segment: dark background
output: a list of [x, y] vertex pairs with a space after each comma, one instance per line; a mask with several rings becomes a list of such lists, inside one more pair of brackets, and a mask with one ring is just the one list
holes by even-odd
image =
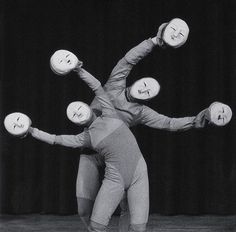
[[[84, 63], [84, 67], [104, 83], [118, 60], [130, 49], [145, 39], [156, 35], [159, 25], [176, 17], [184, 19], [190, 27], [189, 39], [183, 47], [174, 50], [168, 49], [163, 50], [156, 48], [150, 55], [137, 65], [129, 76], [128, 83], [144, 76], [156, 77], [162, 87], [160, 93], [149, 105], [160, 113], [173, 117], [193, 116], [215, 101], [221, 101], [231, 106], [233, 112], [236, 112], [235, 106], [236, 94], [236, 0], [206, 0], [202, 1], [178, 0], [142, 0], [105, 0], [101, 1], [61, 0], [47, 2], [26, 0], [1, 0], [0, 36], [1, 72], [0, 89], [0, 118], [1, 122], [0, 135], [0, 213], [43, 213], [72, 214], [76, 212], [75, 184], [80, 152], [79, 150], [47, 145], [28, 136], [24, 139], [13, 138], [4, 130], [3, 121], [6, 115], [13, 112], [23, 112], [31, 118], [34, 126], [51, 133], [62, 134], [75, 134], [82, 131], [66, 118], [66, 107], [71, 101], [79, 100], [90, 103], [94, 95], [89, 88], [72, 73], [65, 77], [56, 76], [49, 68], [49, 58], [56, 49], [66, 49], [75, 53]], [[234, 116], [231, 122], [224, 128], [208, 127], [202, 130], [191, 130], [180, 133], [174, 133], [147, 128], [140, 126], [133, 129], [149, 168], [151, 213], [171, 214], [236, 214], [236, 147], [234, 139], [236, 132], [236, 124]]]

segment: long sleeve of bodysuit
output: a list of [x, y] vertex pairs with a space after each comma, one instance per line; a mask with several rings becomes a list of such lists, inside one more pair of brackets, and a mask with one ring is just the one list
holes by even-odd
[[[118, 92], [119, 92], [123, 91], [126, 87], [126, 79], [129, 74], [134, 66], [151, 52], [155, 46], [151, 39], [147, 39], [142, 42], [127, 52], [123, 58], [119, 60], [115, 67], [113, 69], [108, 80], [104, 86], [105, 91], [108, 92], [111, 90]], [[91, 104], [91, 107], [99, 109], [99, 105], [96, 98], [95, 97]]]
[[151, 52], [155, 46], [151, 39], [147, 39], [142, 42], [127, 52], [123, 58], [119, 60], [115, 67], [113, 69], [108, 80], [105, 85], [105, 90], [110, 89], [122, 89], [126, 88], [126, 79], [133, 67], [134, 66]]
[[[89, 134], [87, 130], [86, 130], [81, 133], [77, 135], [60, 135], [50, 134], [46, 132], [40, 130], [36, 128], [31, 127], [29, 131], [30, 134], [35, 138], [44, 142], [51, 144], [51, 145], [56, 144], [68, 147], [76, 148], [85, 147], [90, 147], [91, 143]], [[85, 81], [88, 85], [95, 93], [102, 107], [103, 113], [104, 114], [112, 115], [111, 114], [111, 113], [116, 114], [115, 110], [107, 95], [101, 86], [101, 84], [98, 80], [85, 70], [80, 68], [79, 73], [81, 79]]]
[[85, 132], [83, 132], [77, 135], [60, 135], [50, 134], [41, 130], [34, 128], [31, 127], [30, 130], [30, 134], [36, 139], [47, 143], [52, 145], [56, 144], [68, 147], [76, 148], [83, 147], [87, 147], [89, 146], [89, 142], [87, 133]]
[[193, 128], [202, 128], [206, 126], [209, 123], [208, 118], [208, 109], [206, 109], [202, 111], [196, 116], [189, 117], [175, 118], [168, 117], [164, 115], [158, 113], [150, 108], [146, 106], [144, 106], [142, 111], [138, 117], [137, 122], [138, 124], [142, 124], [152, 128], [168, 130], [169, 131], [182, 131], [187, 130]]

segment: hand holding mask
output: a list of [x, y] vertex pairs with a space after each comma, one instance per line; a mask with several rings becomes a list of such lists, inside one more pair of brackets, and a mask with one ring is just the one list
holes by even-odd
[[67, 50], [58, 50], [51, 56], [50, 61], [50, 66], [53, 72], [57, 74], [58, 75], [65, 75], [79, 67], [82, 67], [83, 63], [71, 52]]

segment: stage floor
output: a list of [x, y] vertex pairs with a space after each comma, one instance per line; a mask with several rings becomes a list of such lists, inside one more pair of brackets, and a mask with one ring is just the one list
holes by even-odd
[[[170, 216], [150, 215], [149, 219], [148, 228], [147, 232], [236, 232], [236, 215], [228, 216], [214, 216], [210, 215], [198, 216], [186, 216], [182, 215], [174, 216]], [[0, 231], [3, 232], [86, 232], [81, 221], [79, 219], [77, 215], [64, 216], [50, 215], [45, 215], [31, 214], [29, 215], [0, 215]], [[113, 217], [110, 224], [108, 232], [113, 232], [118, 231], [117, 227], [118, 223], [118, 217]]]

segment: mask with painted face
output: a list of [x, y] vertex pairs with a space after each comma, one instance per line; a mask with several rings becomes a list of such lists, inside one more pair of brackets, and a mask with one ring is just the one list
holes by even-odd
[[79, 61], [77, 57], [71, 52], [66, 50], [58, 50], [51, 56], [50, 61], [50, 66], [53, 72], [54, 72], [59, 75], [65, 75], [71, 71], [77, 66]]
[[67, 113], [67, 116], [70, 121], [78, 125], [85, 125], [90, 123], [92, 119], [92, 111], [90, 107], [85, 103], [84, 102], [76, 101], [77, 102], [73, 102], [68, 105], [66, 113]]
[[168, 45], [174, 48], [177, 48], [183, 45], [187, 40], [189, 32], [189, 28], [185, 21], [181, 20], [183, 19], [176, 18], [174, 19], [172, 19], [165, 28], [163, 32], [162, 37], [163, 41]]
[[215, 102], [211, 104], [209, 108], [210, 114], [210, 119], [211, 123], [215, 124], [217, 126], [224, 126], [229, 123], [232, 117], [232, 112], [231, 108], [227, 105], [219, 102]]
[[158, 82], [153, 78], [149, 77], [144, 77], [146, 78], [142, 78], [133, 83], [133, 84], [130, 88], [130, 95], [133, 99], [142, 100], [149, 100], [156, 96], [159, 92], [160, 90], [160, 86]]
[[18, 112], [14, 112], [16, 113], [12, 113], [6, 116], [4, 120], [4, 125], [7, 131], [11, 134], [15, 136], [21, 136], [25, 135], [28, 131], [29, 128], [31, 124], [31, 122], [30, 118], [26, 115], [22, 113]]

